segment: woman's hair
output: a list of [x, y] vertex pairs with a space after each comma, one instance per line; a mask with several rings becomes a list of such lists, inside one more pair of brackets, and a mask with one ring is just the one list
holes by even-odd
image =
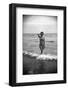
[[41, 32], [40, 35], [43, 36], [44, 34], [44, 32]]

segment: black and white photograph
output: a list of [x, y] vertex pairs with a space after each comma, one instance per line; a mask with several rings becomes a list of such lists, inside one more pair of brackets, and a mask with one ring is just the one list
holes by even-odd
[[9, 52], [10, 50], [9, 57], [9, 85], [13, 86], [17, 86], [34, 85], [51, 84], [66, 83], [66, 7], [62, 6], [39, 5], [23, 4], [10, 4], [9, 11], [9, 17], [10, 15], [9, 24]]
[[23, 40], [23, 75], [39, 74], [57, 73], [57, 16], [53, 16], [39, 15], [24, 15], [22, 16], [23, 20], [23, 36], [22, 34]]

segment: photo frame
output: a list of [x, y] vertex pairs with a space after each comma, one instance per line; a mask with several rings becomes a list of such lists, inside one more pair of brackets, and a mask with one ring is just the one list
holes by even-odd
[[23, 4], [19, 4], [13, 3], [9, 5], [9, 85], [12, 86], [22, 86], [35, 85], [52, 84], [66, 83], [66, 7], [64, 6], [59, 6], [41, 5]]

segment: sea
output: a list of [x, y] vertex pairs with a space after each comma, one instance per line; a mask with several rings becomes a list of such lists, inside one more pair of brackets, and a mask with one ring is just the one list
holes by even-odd
[[[24, 33], [23, 36], [23, 51], [25, 51], [33, 53], [40, 54], [39, 41], [38, 35], [35, 33]], [[46, 55], [56, 55], [57, 57], [57, 33], [46, 33], [45, 36], [45, 48], [43, 53]]]

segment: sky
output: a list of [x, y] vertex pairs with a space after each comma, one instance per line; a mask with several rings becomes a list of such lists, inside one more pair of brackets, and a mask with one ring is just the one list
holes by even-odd
[[42, 31], [45, 33], [56, 33], [57, 31], [57, 17], [56, 16], [52, 16], [38, 15], [23, 15], [23, 25], [24, 33], [40, 33]]

